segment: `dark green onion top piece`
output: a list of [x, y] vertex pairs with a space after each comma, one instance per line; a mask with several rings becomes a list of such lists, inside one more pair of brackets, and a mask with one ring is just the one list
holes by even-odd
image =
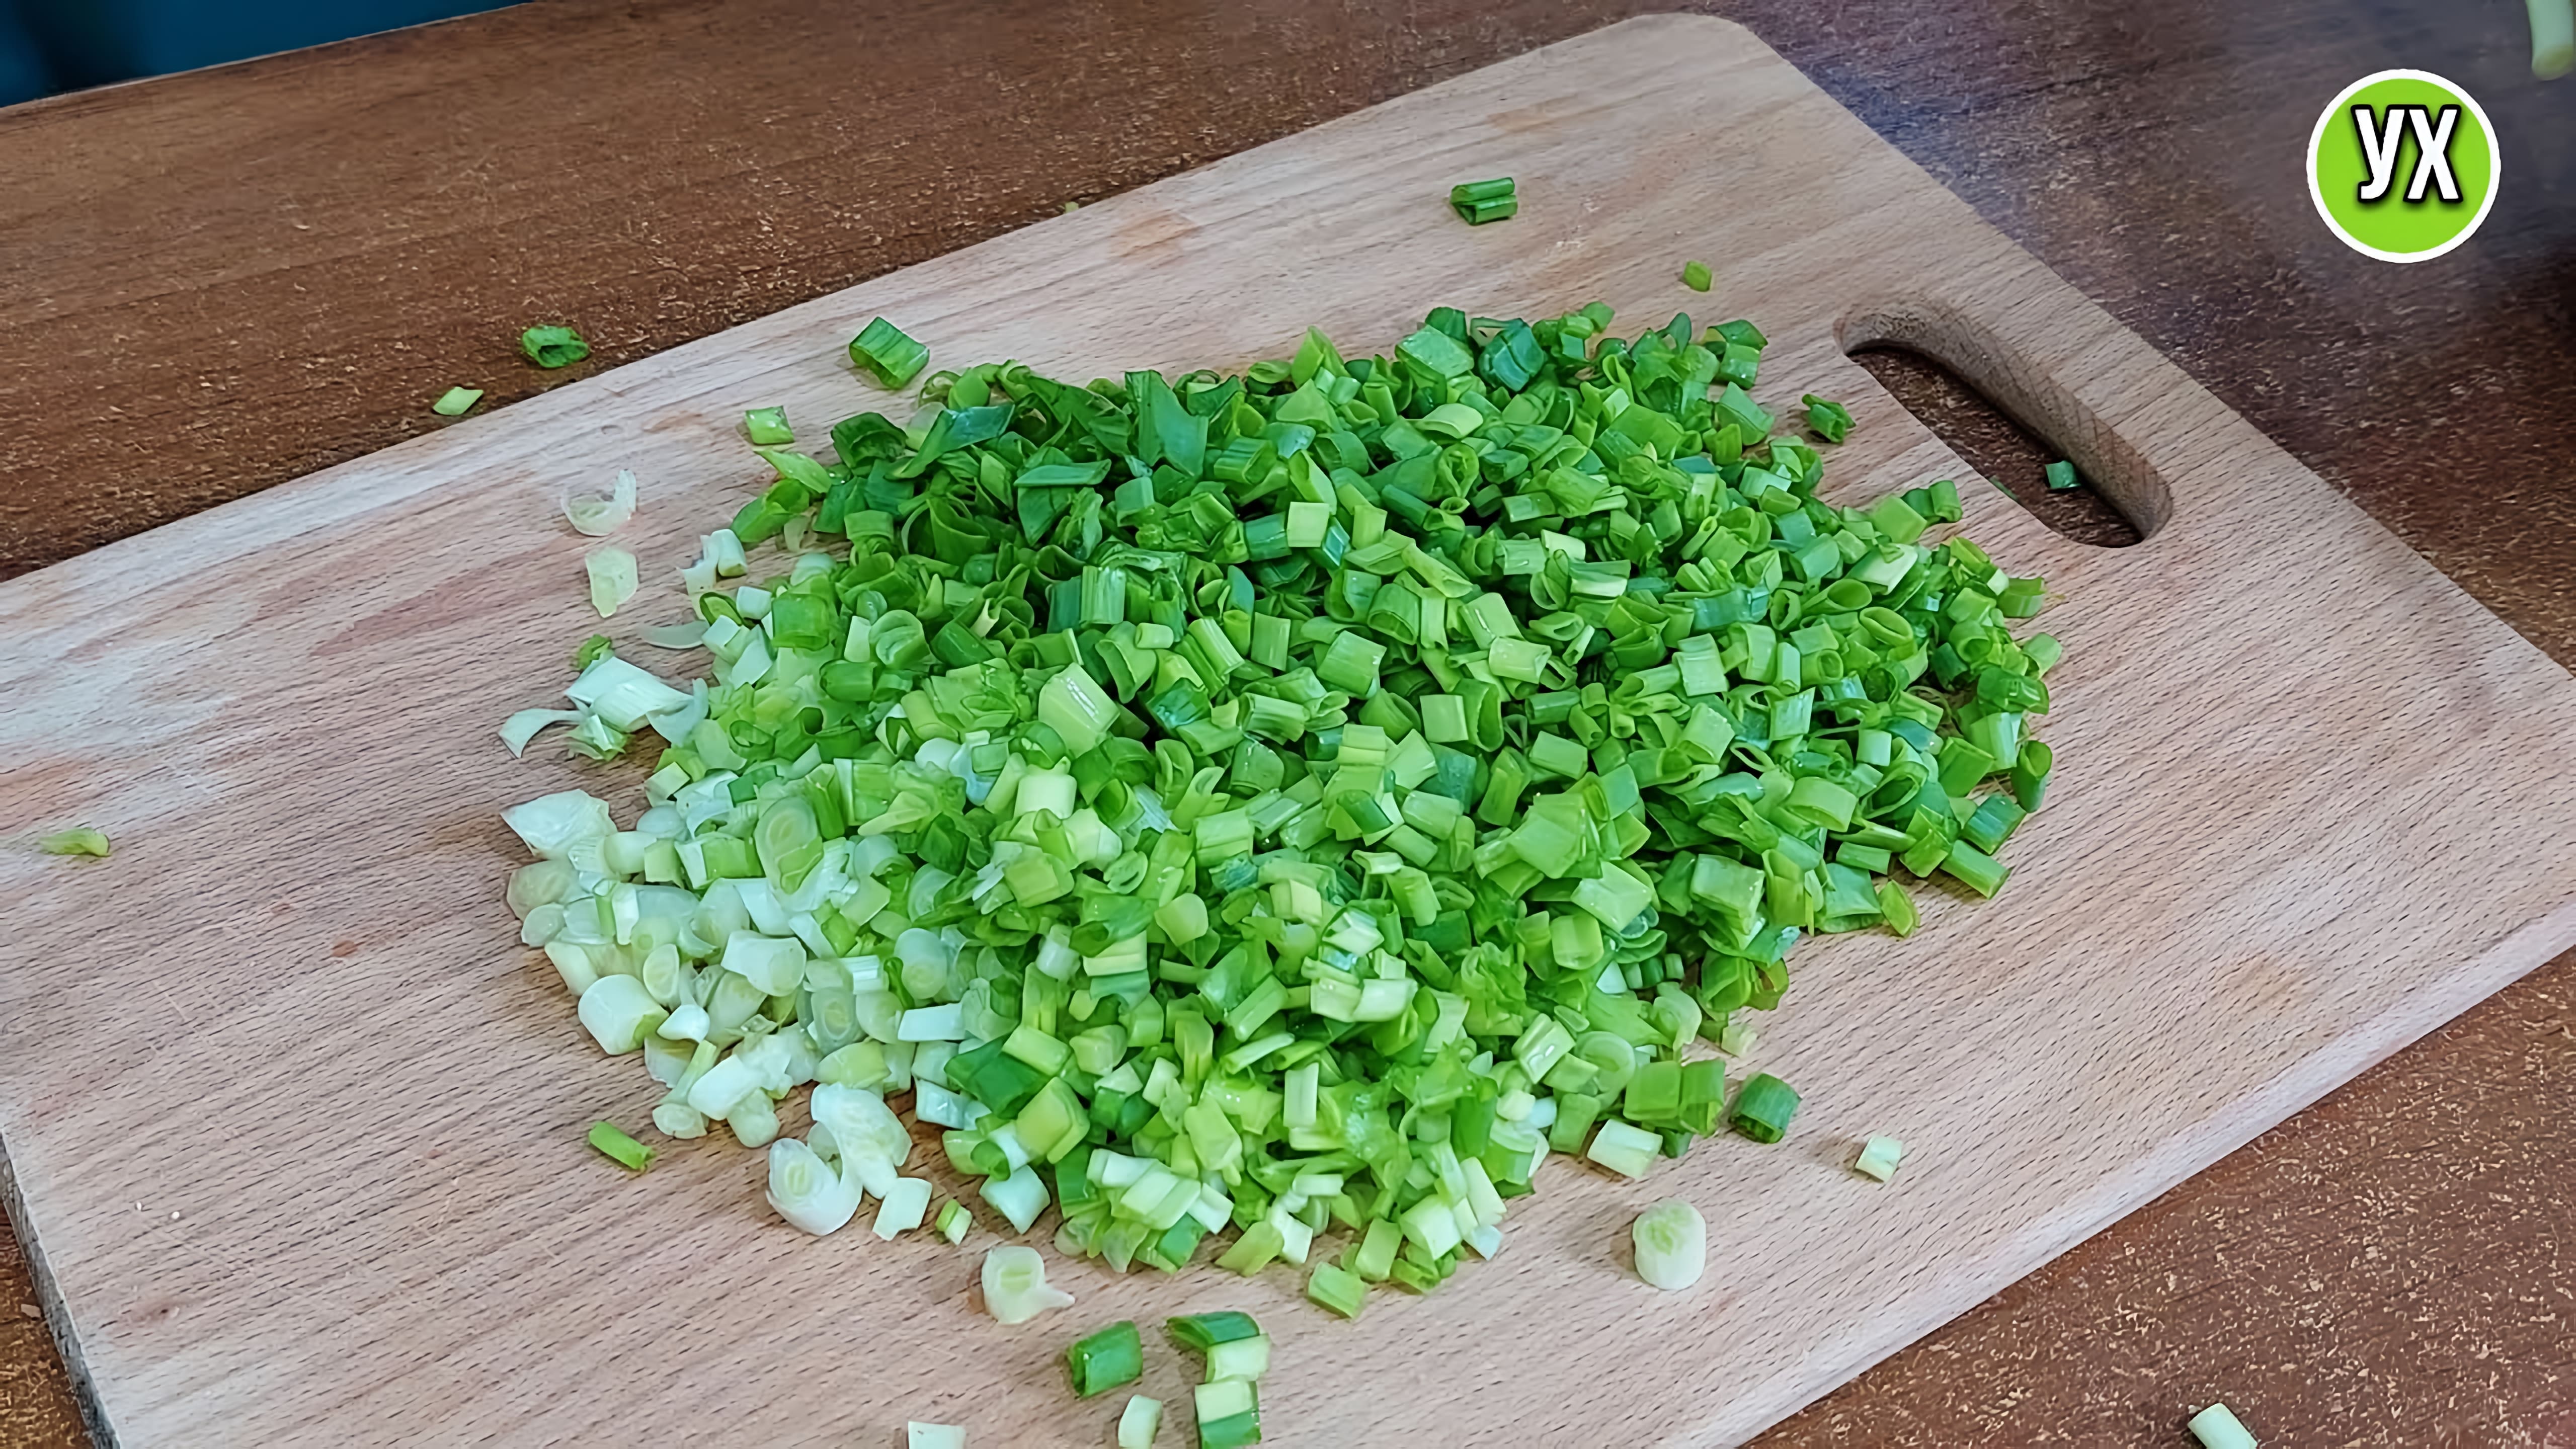
[[1819, 438], [1829, 443], [1841, 443], [1847, 437], [1853, 422], [1850, 412], [1843, 405], [1811, 394], [1802, 397], [1809, 427]]
[[1517, 212], [1516, 185], [1513, 179], [1507, 177], [1483, 181], [1463, 183], [1453, 187], [1449, 196], [1451, 207], [1471, 225], [1511, 217]]
[[1740, 1134], [1760, 1143], [1776, 1143], [1781, 1139], [1800, 1102], [1800, 1095], [1784, 1081], [1767, 1073], [1750, 1078], [1741, 1089], [1729, 1116], [1729, 1125]]
[[523, 332], [520, 343], [522, 352], [535, 364], [545, 369], [558, 369], [583, 361], [589, 354], [589, 347], [582, 337], [570, 327], [543, 325], [528, 328]]
[[928, 348], [909, 336], [882, 316], [872, 320], [849, 345], [849, 352], [855, 366], [885, 389], [899, 389], [917, 377], [928, 361]]
[[1087, 1398], [1140, 1379], [1143, 1371], [1141, 1335], [1134, 1321], [1123, 1321], [1089, 1334], [1067, 1346], [1067, 1371], [1076, 1395]]
[[1257, 1337], [1262, 1332], [1255, 1320], [1241, 1312], [1224, 1311], [1173, 1318], [1166, 1321], [1166, 1332], [1177, 1345], [1194, 1352], [1204, 1353], [1214, 1345]]
[[2073, 464], [2066, 460], [2056, 460], [2045, 465], [2044, 474], [2047, 488], [2053, 491], [2069, 490], [2078, 486], [2080, 480]]

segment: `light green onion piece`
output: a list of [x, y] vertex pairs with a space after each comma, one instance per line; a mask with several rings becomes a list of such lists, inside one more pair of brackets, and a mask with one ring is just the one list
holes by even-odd
[[1142, 1395], [1130, 1396], [1122, 1411], [1116, 1427], [1116, 1449], [1152, 1449], [1162, 1423], [1164, 1406], [1160, 1400]]
[[1067, 1347], [1068, 1372], [1075, 1394], [1087, 1398], [1136, 1381], [1143, 1373], [1141, 1336], [1134, 1321], [1123, 1321], [1080, 1338]]
[[907, 1449], [966, 1449], [966, 1436], [963, 1427], [914, 1421], [907, 1423]]
[[1075, 1301], [1071, 1295], [1047, 1284], [1044, 1261], [1035, 1249], [1013, 1243], [989, 1249], [982, 1266], [981, 1283], [986, 1309], [995, 1320], [1006, 1325], [1024, 1322], [1047, 1310], [1069, 1306]]
[[1331, 1263], [1317, 1263], [1311, 1271], [1306, 1287], [1306, 1297], [1345, 1319], [1357, 1319], [1364, 1306], [1368, 1288], [1366, 1280]]
[[778, 406], [747, 410], [744, 422], [746, 437], [755, 446], [777, 446], [793, 442], [794, 436], [783, 409]]
[[589, 346], [575, 330], [564, 326], [542, 325], [526, 328], [520, 340], [522, 353], [541, 368], [558, 369], [580, 362], [589, 356]]
[[1200, 1449], [1239, 1449], [1258, 1442], [1262, 1438], [1256, 1385], [1249, 1380], [1224, 1380], [1200, 1385], [1193, 1391]]
[[605, 498], [573, 498], [566, 501], [563, 512], [576, 531], [588, 536], [606, 536], [632, 517], [638, 505], [638, 486], [634, 473], [621, 469], [616, 476], [609, 496]]
[[1212, 1345], [1206, 1352], [1204, 1377], [1211, 1382], [1226, 1379], [1257, 1379], [1268, 1370], [1273, 1343], [1266, 1334]]
[[933, 1187], [926, 1179], [898, 1178], [891, 1191], [882, 1198], [871, 1226], [875, 1236], [890, 1241], [901, 1233], [920, 1227], [927, 1213]]
[[432, 405], [431, 410], [438, 415], [448, 417], [459, 417], [471, 410], [485, 394], [484, 390], [452, 385]]
[[2250, 1431], [2224, 1403], [2214, 1403], [2193, 1416], [2188, 1422], [2187, 1428], [2205, 1449], [2257, 1449], [2257, 1440]]
[[1624, 1121], [1610, 1120], [1602, 1123], [1585, 1155], [1587, 1159], [1631, 1179], [1642, 1179], [1651, 1169], [1662, 1148], [1662, 1137]]
[[1655, 1204], [1636, 1218], [1632, 1226], [1636, 1273], [1651, 1286], [1666, 1292], [1680, 1292], [1693, 1286], [1704, 1273], [1706, 1258], [1706, 1221], [1692, 1204], [1674, 1197]]
[[961, 1243], [973, 1227], [973, 1214], [961, 1203], [951, 1200], [941, 1205], [934, 1223], [934, 1230], [951, 1245]]
[[1889, 1181], [1896, 1169], [1903, 1150], [1901, 1142], [1891, 1137], [1873, 1136], [1867, 1139], [1854, 1164], [1855, 1171], [1883, 1183]]
[[[825, 1163], [806, 1143], [782, 1136], [770, 1142], [768, 1201], [789, 1223], [809, 1233], [826, 1236], [847, 1224], [863, 1200], [857, 1179]], [[755, 1087], [735, 1099], [727, 1113], [705, 1113], [710, 1117], [726, 1115], [749, 1099], [767, 1100]]]
[[1694, 260], [1685, 264], [1681, 276], [1684, 285], [1691, 290], [1704, 293], [1710, 290], [1713, 283], [1713, 274], [1705, 263]]
[[589, 1144], [632, 1172], [642, 1172], [648, 1167], [654, 1155], [653, 1150], [635, 1139], [611, 1122], [604, 1120], [593, 1123], [588, 1133]]
[[106, 859], [112, 851], [108, 837], [94, 828], [80, 827], [49, 834], [40, 841], [39, 847], [44, 853], [56, 855], [85, 855]]
[[607, 618], [637, 593], [640, 586], [637, 561], [632, 553], [616, 547], [604, 547], [587, 552], [584, 559], [591, 604], [601, 618]]
[[2576, 0], [2526, 0], [2531, 29], [2533, 50], [2532, 68], [2536, 79], [2547, 80], [2562, 78], [2576, 68]]

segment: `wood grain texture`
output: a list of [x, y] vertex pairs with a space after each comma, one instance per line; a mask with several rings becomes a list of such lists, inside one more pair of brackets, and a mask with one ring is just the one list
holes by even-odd
[[[1671, 283], [1677, 247], [1722, 246], [1780, 339], [1776, 383], [1863, 396], [1863, 431], [1837, 461], [1856, 495], [1958, 466], [1839, 355], [1872, 339], [1944, 353], [2162, 528], [2144, 546], [2099, 554], [2056, 539], [1991, 493], [1974, 495], [1972, 526], [2007, 558], [2041, 562], [2070, 597], [2066, 799], [2029, 828], [2018, 895], [2122, 902], [2127, 909], [2034, 919], [2025, 909], [1936, 910], [1912, 950], [1865, 941], [1816, 954], [1777, 1036], [1773, 1065], [1832, 1084], [1792, 1150], [1695, 1153], [1685, 1182], [1763, 1263], [1673, 1317], [1625, 1297], [1607, 1247], [1651, 1193], [1558, 1173], [1526, 1210], [1503, 1263], [1424, 1303], [1322, 1333], [1280, 1282], [1131, 1284], [1070, 1272], [1088, 1315], [1250, 1297], [1293, 1324], [1272, 1412], [1315, 1443], [1391, 1443], [1407, 1426], [1327, 1403], [1336, 1366], [1436, 1372], [1438, 1356], [1496, 1323], [1590, 1318], [1585, 1351], [1473, 1404], [1440, 1406], [1437, 1442], [1722, 1442], [1740, 1438], [2257, 1131], [2565, 943], [2569, 788], [2540, 754], [2571, 721], [2566, 677], [1736, 31], [1653, 21], [1454, 84], [36, 575], [0, 591], [0, 612], [35, 642], [1, 657], [27, 716], [56, 725], [0, 787], [22, 811], [93, 819], [133, 842], [104, 868], [13, 861], [39, 960], [168, 1009], [154, 1030], [107, 1035], [37, 973], [0, 985], [13, 1036], [0, 1059], [25, 1224], [70, 1292], [68, 1321], [127, 1444], [582, 1436], [615, 1404], [707, 1412], [747, 1376], [769, 1392], [742, 1427], [765, 1443], [936, 1414], [873, 1371], [867, 1385], [794, 1368], [917, 1312], [960, 1356], [992, 1354], [986, 1328], [950, 1327], [972, 1261], [914, 1245], [810, 1244], [752, 1207], [753, 1158], [705, 1150], [636, 1184], [606, 1181], [581, 1160], [574, 1129], [644, 1102], [633, 1070], [582, 1060], [566, 1011], [491, 918], [504, 856], [491, 808], [550, 786], [547, 769], [496, 770], [488, 722], [549, 686], [579, 625], [575, 539], [510, 535], [600, 469], [633, 460], [665, 503], [638, 521], [651, 558], [750, 480], [724, 423], [746, 401], [827, 416], [853, 399], [818, 339], [893, 308], [953, 345], [1073, 369], [1244, 360], [1312, 321], [1387, 340], [1427, 302], [1542, 309], [1604, 295], [1630, 312], [1687, 301]], [[978, 1403], [1024, 1443], [1090, 1434], [1070, 1426], [1043, 1369], [1057, 1335], [1019, 1334], [948, 1387], [998, 1374]], [[1457, 228], [1421, 205], [1453, 171], [1522, 175], [1534, 192], [1568, 198], [1553, 227]], [[1879, 1195], [1833, 1161], [1866, 1131], [1944, 1144]], [[674, 1349], [686, 1278], [729, 1285], [704, 1342]], [[1602, 122], [1622, 105], [1687, 117], [1652, 143]], [[499, 1395], [485, 1386], [508, 1363], [591, 1364]], [[725, 1324], [763, 1323], [786, 1363], [725, 1348]], [[2175, 1019], [2252, 1024], [2217, 1060]], [[257, 1166], [216, 1151], [261, 1103]], [[1917, 1267], [1864, 1279], [1854, 1269], [1903, 1245]], [[1677, 1381], [1642, 1405], [1641, 1364]]]

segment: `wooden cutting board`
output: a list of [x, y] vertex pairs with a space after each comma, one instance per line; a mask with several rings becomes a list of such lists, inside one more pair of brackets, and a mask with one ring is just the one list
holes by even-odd
[[[888, 1446], [907, 1417], [966, 1424], [975, 1446], [1104, 1444], [1119, 1401], [1073, 1402], [1056, 1367], [1063, 1342], [1100, 1322], [1230, 1306], [1255, 1311], [1280, 1341], [1264, 1404], [1275, 1445], [1717, 1445], [1741, 1440], [1865, 1368], [2576, 940], [2576, 780], [2558, 758], [2576, 723], [2569, 677], [1732, 25], [1651, 17], [1551, 48], [0, 585], [0, 806], [16, 835], [0, 857], [14, 959], [0, 974], [0, 1180], [103, 1445], [688, 1444]], [[1714, 1140], [1637, 1185], [1557, 1162], [1510, 1218], [1503, 1254], [1427, 1300], [1382, 1293], [1354, 1325], [1304, 1306], [1297, 1274], [1133, 1276], [1059, 1263], [1076, 1309], [1002, 1330], [969, 1301], [982, 1248], [795, 1233], [759, 1203], [762, 1157], [710, 1139], [630, 1180], [581, 1143], [595, 1116], [640, 1125], [657, 1094], [636, 1065], [591, 1051], [551, 970], [518, 946], [498, 889], [518, 853], [496, 812], [533, 794], [584, 783], [634, 809], [636, 773], [504, 754], [493, 726], [561, 688], [569, 649], [593, 629], [559, 499], [633, 467], [647, 502], [622, 535], [655, 581], [611, 629], [624, 641], [683, 612], [672, 571], [765, 472], [735, 434], [744, 407], [782, 403], [807, 427], [888, 401], [852, 378], [840, 344], [880, 311], [930, 342], [943, 365], [1009, 355], [1065, 376], [1239, 364], [1288, 349], [1307, 323], [1382, 350], [1436, 304], [1533, 317], [1601, 297], [1634, 327], [1751, 314], [1776, 338], [1761, 395], [1848, 397], [1861, 424], [1828, 471], [1845, 500], [1969, 472], [1843, 355], [1889, 339], [1938, 355], [2065, 448], [2150, 534], [2127, 551], [2070, 544], [1985, 486], [1963, 487], [1975, 536], [2061, 593], [2053, 803], [2015, 838], [2013, 888], [1990, 904], [1932, 896], [1918, 937], [1848, 936], [1807, 947], [1759, 1057], [1808, 1093], [1785, 1145]], [[1712, 1221], [1712, 1271], [1688, 1296], [1656, 1295], [1625, 1271], [1630, 1216], [1680, 1193]], [[1453, 181], [1517, 176], [1522, 215], [1471, 230], [1441, 204]], [[113, 860], [46, 859], [26, 842], [72, 823], [107, 829]], [[1897, 1182], [1875, 1187], [1845, 1167], [1867, 1133], [1909, 1144]], [[1189, 1442], [1180, 1363], [1156, 1345], [1144, 1389], [1176, 1404], [1166, 1445]], [[1707, 298], [1676, 282], [1694, 257], [1720, 278]]]

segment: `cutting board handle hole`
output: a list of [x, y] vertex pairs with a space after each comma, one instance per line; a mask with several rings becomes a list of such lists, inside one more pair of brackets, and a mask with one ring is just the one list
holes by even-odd
[[[1855, 314], [1839, 329], [1842, 348], [1893, 398], [1980, 475], [2000, 482], [2021, 506], [2053, 531], [2081, 544], [2115, 548], [2133, 545], [2152, 535], [2171, 514], [2171, 492], [2149, 464], [2059, 384], [2013, 359], [1990, 333], [1943, 308], [1911, 305], [1871, 308]], [[2075, 462], [2082, 485], [2067, 491], [2047, 488], [2043, 469], [2058, 458]]]

